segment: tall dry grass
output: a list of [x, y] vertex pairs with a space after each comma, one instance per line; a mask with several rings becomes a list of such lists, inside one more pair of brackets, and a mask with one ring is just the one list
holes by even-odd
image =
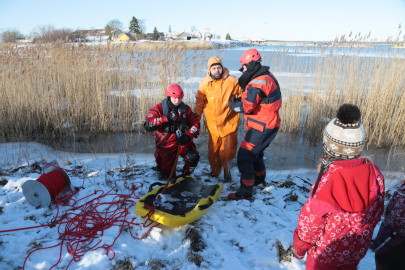
[[[182, 84], [194, 77], [202, 77], [206, 69], [206, 57], [198, 46], [190, 49], [180, 42], [168, 42], [160, 43], [153, 42], [142, 44], [135, 43], [111, 44], [98, 46], [59, 44], [29, 46], [21, 47], [3, 45], [0, 49], [0, 142], [32, 139], [39, 140], [70, 137], [83, 132], [130, 132], [140, 130], [148, 109], [164, 98], [164, 90], [170, 82]], [[311, 77], [302, 77], [292, 89], [284, 90], [283, 85], [282, 129], [286, 132], [298, 132], [314, 140], [319, 139], [326, 122], [333, 117], [338, 107], [344, 103], [353, 103], [358, 105], [363, 113], [362, 120], [368, 135], [368, 144], [380, 146], [405, 145], [405, 112], [405, 99], [404, 95], [405, 79], [405, 59], [401, 57], [384, 57], [383, 54], [365, 58], [355, 53], [339, 55], [325, 49], [323, 55], [311, 66], [311, 70], [302, 70], [303, 74], [312, 73]], [[286, 50], [271, 59], [272, 66], [288, 65], [287, 70], [300, 66], [297, 62], [285, 63], [284, 59], [290, 52]], [[188, 95], [185, 102], [192, 106], [194, 102], [194, 95]]]
[[162, 43], [159, 47], [154, 47], [155, 51], [149, 51], [153, 47], [145, 47], [141, 51], [136, 44], [110, 44], [102, 46], [73, 45], [59, 44], [20, 47], [6, 46], [1, 47], [0, 66], [0, 140], [4, 142], [25, 139], [34, 139], [38, 140], [71, 135], [75, 132], [110, 132], [138, 130], [149, 107], [164, 98], [164, 90], [169, 83], [183, 83], [179, 80], [185, 79], [196, 72], [195, 70], [200, 66], [198, 53], [191, 54], [188, 48], [178, 43]]
[[323, 129], [328, 121], [336, 116], [336, 112], [339, 106], [344, 103], [350, 103], [358, 105], [362, 112], [362, 121], [366, 130], [368, 145], [383, 146], [405, 145], [405, 97], [404, 93], [405, 85], [405, 57], [399, 55], [387, 58], [382, 51], [377, 53], [375, 57], [363, 57], [356, 48], [352, 48], [350, 54], [336, 54], [332, 51], [317, 60], [312, 71], [313, 77], [308, 84], [308, 78], [303, 77], [295, 89], [287, 91], [281, 112], [282, 116], [282, 130], [289, 132], [298, 132], [307, 136], [312, 140], [316, 141], [321, 138]]

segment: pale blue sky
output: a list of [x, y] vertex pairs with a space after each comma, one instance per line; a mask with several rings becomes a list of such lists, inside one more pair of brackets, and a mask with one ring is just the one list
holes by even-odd
[[11, 29], [15, 29], [26, 35], [31, 33], [35, 27], [43, 25], [52, 25], [56, 28], [69, 28], [73, 30], [81, 29], [102, 28], [111, 20], [119, 19], [127, 30], [132, 16], [144, 20], [147, 32], [152, 32], [155, 26], [160, 31], [167, 32], [170, 24], [172, 32], [190, 31], [193, 25], [198, 30], [203, 32], [208, 28], [213, 34], [224, 35], [229, 32], [232, 38], [245, 38], [285, 40], [333, 40], [336, 36], [347, 35], [351, 32], [366, 35], [371, 31], [371, 37], [381, 40], [397, 36], [399, 23], [405, 29], [405, 0], [301, 0], [233, 0], [229, 1], [205, 0], [104, 0], [0, 0], [0, 32]]

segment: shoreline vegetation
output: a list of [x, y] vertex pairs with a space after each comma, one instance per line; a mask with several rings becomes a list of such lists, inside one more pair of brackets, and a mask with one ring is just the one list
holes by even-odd
[[[218, 49], [230, 46], [212, 42], [137, 42], [133, 43], [109, 43], [94, 45], [75, 43], [67, 44], [61, 43], [28, 45], [0, 44], [0, 142], [21, 141], [32, 140], [41, 142], [75, 136], [84, 132], [98, 133], [142, 131], [142, 124], [148, 108], [165, 97], [163, 89], [170, 83], [182, 83], [202, 76], [205, 72], [206, 58], [203, 50]], [[281, 110], [282, 132], [295, 133], [315, 141], [319, 139], [326, 120], [334, 117], [336, 104], [349, 103], [357, 104], [362, 109], [362, 121], [368, 135], [367, 144], [380, 147], [405, 146], [405, 121], [403, 121], [405, 114], [405, 59], [399, 56], [385, 57], [377, 53], [374, 57], [365, 58], [360, 55], [335, 54], [332, 49], [317, 59], [312, 72], [314, 79], [311, 91], [307, 91], [305, 76], [293, 91], [282, 93], [286, 96]], [[265, 59], [263, 64], [270, 60], [273, 66], [290, 52], [286, 49], [280, 51], [275, 59]], [[194, 107], [194, 96], [190, 95], [184, 101]], [[247, 46], [246, 42], [235, 43], [231, 46]]]

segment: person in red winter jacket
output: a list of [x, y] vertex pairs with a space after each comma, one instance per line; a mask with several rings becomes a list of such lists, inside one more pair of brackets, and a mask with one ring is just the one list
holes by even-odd
[[298, 225], [294, 232], [293, 249], [294, 258], [303, 259], [307, 253], [306, 269], [316, 270], [337, 269], [356, 269], [361, 259], [365, 256], [371, 241], [374, 229], [381, 217], [384, 206], [384, 178], [377, 166], [365, 158], [359, 158], [365, 142], [365, 133], [364, 128], [360, 121], [361, 113], [357, 106], [349, 104], [344, 104], [337, 110], [337, 117], [329, 122], [323, 133], [323, 147], [324, 153], [319, 174], [311, 189], [309, 198], [302, 207], [298, 220]]
[[198, 163], [200, 156], [192, 139], [198, 135], [200, 128], [199, 120], [195, 117], [190, 107], [182, 102], [184, 95], [182, 88], [177, 84], [170, 84], [166, 90], [166, 99], [152, 107], [148, 112], [144, 126], [145, 130], [149, 132], [154, 132], [156, 149], [155, 154], [155, 159], [161, 179], [167, 179], [170, 175], [171, 170], [175, 163], [175, 159], [177, 151], [184, 160], [184, 166], [181, 174], [191, 174]]
[[381, 225], [377, 236], [370, 247], [375, 253], [376, 270], [390, 270], [405, 269], [405, 178], [402, 185], [397, 189], [386, 208], [384, 220]]

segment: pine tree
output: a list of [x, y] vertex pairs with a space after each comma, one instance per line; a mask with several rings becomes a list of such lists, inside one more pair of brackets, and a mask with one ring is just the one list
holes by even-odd
[[229, 33], [227, 33], [226, 38], [226, 40], [232, 40], [232, 39]]
[[154, 40], [158, 40], [159, 38], [159, 33], [156, 27], [155, 27], [153, 31], [153, 38], [152, 39]]
[[130, 22], [129, 31], [133, 33], [140, 34], [141, 34], [141, 31], [139, 23], [137, 19], [133, 16]]

